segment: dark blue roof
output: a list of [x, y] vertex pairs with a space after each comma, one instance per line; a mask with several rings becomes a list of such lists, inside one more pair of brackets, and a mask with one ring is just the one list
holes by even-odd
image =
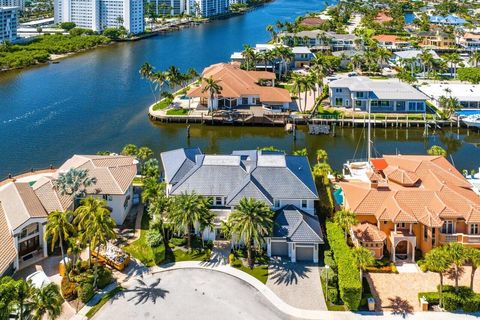
[[275, 212], [273, 235], [274, 238], [286, 238], [287, 241], [310, 243], [324, 243], [321, 229], [319, 221], [317, 217], [309, 214], [292, 205], [288, 205]]

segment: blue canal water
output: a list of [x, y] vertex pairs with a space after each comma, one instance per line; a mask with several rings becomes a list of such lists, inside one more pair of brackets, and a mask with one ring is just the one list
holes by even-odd
[[[121, 43], [87, 52], [64, 60], [60, 63], [40, 66], [21, 71], [8, 72], [0, 74], [0, 177], [26, 170], [60, 164], [73, 154], [92, 153], [102, 150], [119, 152], [126, 143], [149, 146], [157, 153], [170, 149], [185, 146], [199, 146], [206, 152], [221, 153], [239, 149], [274, 145], [288, 152], [305, 147], [314, 155], [313, 149], [322, 148], [328, 150], [333, 167], [340, 168], [345, 159], [365, 155], [365, 132], [363, 128], [337, 130], [337, 137], [308, 135], [304, 127], [295, 140], [281, 128], [263, 127], [219, 127], [191, 125], [191, 139], [186, 139], [186, 124], [160, 124], [151, 122], [147, 116], [147, 108], [154, 100], [148, 83], [140, 78], [138, 72], [140, 66], [147, 61], [160, 70], [174, 64], [183, 70], [192, 67], [200, 71], [206, 66], [222, 61], [228, 61], [232, 52], [241, 50], [244, 43], [253, 44], [268, 41], [269, 35], [265, 29], [266, 25], [273, 24], [278, 20], [291, 20], [307, 12], [320, 11], [326, 6], [325, 1], [313, 0], [277, 0], [244, 15], [131, 43]], [[439, 132], [424, 138], [423, 129], [397, 130], [376, 128], [375, 147], [378, 153], [423, 153], [432, 144], [448, 146], [456, 165], [461, 168], [476, 169], [480, 158], [479, 133], [454, 130]]]

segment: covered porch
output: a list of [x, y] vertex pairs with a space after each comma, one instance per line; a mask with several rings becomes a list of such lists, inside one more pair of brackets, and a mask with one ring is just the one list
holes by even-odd
[[29, 221], [18, 228], [18, 232], [14, 234], [14, 240], [17, 251], [17, 256], [14, 262], [14, 270], [20, 270], [37, 262], [47, 257], [48, 255], [48, 246], [47, 241], [43, 238], [46, 230], [46, 223], [43, 218], [42, 221]]
[[415, 234], [410, 229], [397, 229], [392, 231], [390, 235], [390, 239], [392, 244], [391, 251], [391, 259], [394, 263], [398, 261], [409, 262], [415, 262], [415, 258], [416, 238]]

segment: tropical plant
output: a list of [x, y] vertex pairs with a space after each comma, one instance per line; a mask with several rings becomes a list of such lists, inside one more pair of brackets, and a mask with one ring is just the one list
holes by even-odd
[[153, 156], [153, 152], [149, 147], [143, 146], [139, 148], [138, 149], [136, 153], [136, 157], [143, 163], [149, 159]]
[[[55, 246], [58, 241], [61, 249], [62, 259], [66, 258], [65, 257], [65, 252], [63, 244], [69, 237], [75, 233], [75, 228], [71, 223], [73, 215], [71, 211], [64, 212], [55, 210], [48, 215], [47, 220], [46, 231], [44, 235], [45, 241], [51, 236], [51, 250], [53, 251]], [[68, 271], [67, 273], [67, 280], [68, 278]]]
[[446, 157], [447, 155], [447, 151], [441, 147], [436, 145], [434, 145], [428, 149], [427, 152], [429, 155], [436, 156], [441, 156]]
[[153, 83], [153, 79], [152, 75], [154, 74], [154, 69], [152, 65], [147, 62], [146, 62], [140, 67], [139, 72], [139, 73], [142, 79], [145, 79], [149, 81], [150, 87], [151, 90], [155, 100], [156, 100], [156, 97], [154, 89], [152, 83]]
[[313, 170], [312, 168], [312, 173], [315, 178], [321, 178], [322, 180], [323, 185], [327, 186], [329, 184], [329, 180], [328, 176], [332, 171], [332, 169], [329, 164], [325, 162], [321, 162], [314, 165]]
[[292, 73], [292, 82], [291, 91], [296, 94], [298, 103], [298, 107], [300, 112], [304, 112], [303, 108], [302, 107], [302, 103], [300, 97], [303, 88], [304, 82], [304, 77], [298, 74], [294, 73], [293, 75]]
[[471, 247], [467, 247], [469, 248], [466, 248], [466, 253], [468, 262], [470, 263], [472, 268], [471, 273], [470, 284], [470, 288], [473, 290], [474, 279], [476, 271], [480, 266], [480, 249]]
[[167, 220], [174, 230], [182, 234], [187, 237], [187, 248], [191, 250], [191, 230], [197, 223], [201, 223], [205, 216], [209, 215], [212, 198], [206, 198], [193, 192], [189, 194], [185, 192], [175, 197], [172, 202], [167, 215]]
[[125, 145], [121, 152], [122, 155], [127, 156], [137, 156], [138, 150], [137, 146], [133, 144], [128, 144], [126, 145]]
[[202, 93], [206, 92], [208, 91], [210, 95], [209, 102], [209, 108], [212, 112], [214, 107], [214, 102], [215, 96], [220, 94], [223, 89], [220, 84], [220, 80], [216, 80], [211, 76], [208, 78], [202, 78], [202, 81], [206, 82], [205, 83], [203, 90], [202, 88]]
[[144, 179], [144, 183], [141, 196], [143, 202], [148, 204], [149, 203], [155, 200], [159, 197], [163, 195], [164, 195], [165, 185], [164, 183], [160, 183], [159, 184], [158, 179], [151, 177]]
[[29, 280], [29, 283], [22, 279], [20, 279], [15, 282], [14, 289], [14, 294], [15, 308], [18, 313], [18, 320], [26, 320], [31, 318], [32, 312], [34, 308], [32, 301], [32, 298], [35, 292], [35, 289]]
[[352, 251], [352, 256], [355, 263], [359, 269], [360, 271], [360, 281], [363, 282], [362, 280], [363, 276], [363, 271], [366, 271], [368, 267], [373, 265], [375, 263], [375, 259], [372, 253], [369, 249], [359, 246], [360, 247], [355, 247]]
[[268, 235], [271, 231], [273, 226], [273, 213], [270, 208], [265, 202], [257, 200], [253, 198], [242, 198], [228, 218], [228, 222], [231, 226], [232, 235], [235, 235], [237, 241], [242, 240], [247, 250], [247, 260], [249, 268], [253, 268], [254, 263], [253, 248], [256, 246], [260, 246], [264, 241], [264, 237]]
[[244, 50], [242, 51], [242, 55], [245, 60], [246, 68], [247, 71], [249, 71], [253, 63], [254, 64], [255, 64], [256, 58], [256, 54], [254, 48], [249, 45], [244, 45]]
[[480, 50], [476, 50], [472, 52], [471, 51], [469, 61], [473, 67], [478, 67], [480, 63]]
[[302, 148], [304, 149], [295, 150], [293, 153], [293, 155], [302, 156], [308, 156], [308, 153], [306, 148]]
[[328, 152], [323, 149], [319, 149], [316, 151], [316, 155], [317, 163], [324, 163], [328, 161]]
[[67, 172], [63, 172], [59, 173], [58, 178], [53, 181], [53, 185], [56, 190], [58, 190], [61, 195], [66, 195], [74, 197], [72, 198], [80, 197], [84, 197], [86, 194], [86, 189], [92, 185], [96, 184], [97, 180], [95, 177], [88, 177], [88, 169], [84, 169], [70, 168]]
[[142, 172], [143, 174], [144, 179], [147, 178], [154, 178], [158, 180], [160, 176], [159, 161], [155, 158], [151, 158], [144, 163]]
[[467, 252], [464, 245], [456, 242], [450, 242], [445, 248], [448, 260], [454, 265], [455, 286], [455, 290], [458, 291], [458, 284], [460, 272], [459, 270], [462, 266], [468, 259]]
[[63, 299], [60, 293], [60, 290], [57, 284], [54, 283], [50, 283], [40, 288], [35, 289], [32, 299], [33, 310], [32, 311], [32, 320], [40, 320], [46, 318], [50, 320], [56, 319], [60, 316], [62, 308]]
[[346, 238], [347, 240], [347, 235], [349, 231], [352, 226], [358, 223], [358, 221], [355, 213], [351, 211], [347, 210], [343, 210], [337, 211], [334, 216], [334, 222], [341, 227], [344, 231], [345, 240]]
[[438, 288], [440, 300], [439, 303], [442, 307], [443, 283], [443, 274], [448, 270], [450, 266], [450, 262], [447, 256], [446, 251], [444, 247], [438, 247], [434, 248], [427, 253], [425, 257], [425, 266], [427, 270], [438, 273], [440, 278], [440, 284]]

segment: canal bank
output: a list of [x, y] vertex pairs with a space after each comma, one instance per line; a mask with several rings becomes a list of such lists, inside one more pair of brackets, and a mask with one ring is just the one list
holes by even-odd
[[[241, 50], [244, 44], [264, 43], [270, 36], [264, 27], [278, 20], [291, 20], [310, 11], [321, 11], [326, 2], [311, 0], [277, 0], [244, 15], [216, 21], [177, 32], [171, 32], [137, 42], [118, 43], [75, 55], [57, 64], [36, 66], [20, 72], [11, 71], [0, 74], [0, 177], [35, 168], [47, 167], [51, 164], [57, 166], [74, 154], [84, 154], [107, 150], [119, 152], [126, 143], [150, 146], [157, 154], [162, 151], [185, 146], [198, 146], [207, 153], [226, 153], [236, 149], [256, 148], [257, 146], [274, 145], [288, 152], [305, 147], [312, 151], [321, 147], [329, 152], [332, 165], [337, 168], [365, 144], [363, 140], [355, 139], [362, 135], [363, 128], [337, 130], [336, 137], [309, 135], [306, 127], [299, 128], [296, 141], [281, 127], [258, 127], [206, 126], [190, 124], [191, 138], [187, 139], [187, 124], [164, 124], [151, 121], [146, 115], [148, 106], [155, 101], [148, 83], [140, 78], [138, 71], [143, 63], [148, 61], [159, 70], [164, 70], [173, 64], [184, 72], [193, 66], [197, 71], [220, 61], [228, 61], [232, 52]], [[397, 129], [391, 127], [386, 130], [376, 127], [375, 134], [378, 138], [375, 145], [379, 153], [409, 153], [422, 154], [431, 144], [448, 145], [457, 168], [477, 169], [480, 150], [475, 144], [480, 143], [479, 134], [460, 129], [457, 136], [456, 127], [430, 133], [428, 137], [424, 137], [422, 128]]]

